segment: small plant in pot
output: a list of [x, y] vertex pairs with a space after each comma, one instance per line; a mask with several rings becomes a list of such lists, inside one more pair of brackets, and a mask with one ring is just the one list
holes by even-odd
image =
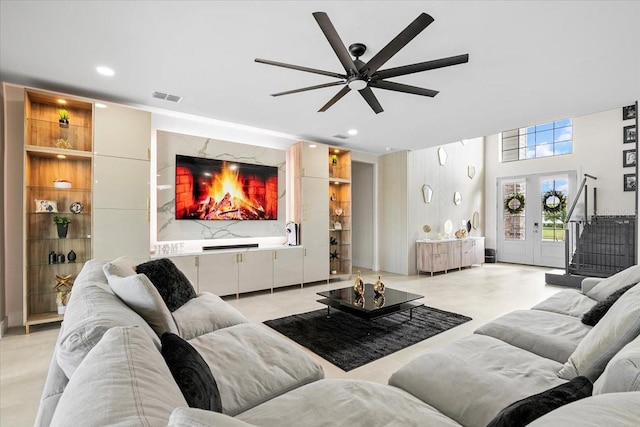
[[64, 109], [60, 109], [57, 111], [59, 118], [59, 123], [60, 127], [68, 127], [69, 123], [69, 114], [68, 110]]
[[68, 226], [71, 221], [68, 217], [55, 216], [53, 220], [57, 227], [58, 237], [61, 238], [66, 238], [68, 229]]

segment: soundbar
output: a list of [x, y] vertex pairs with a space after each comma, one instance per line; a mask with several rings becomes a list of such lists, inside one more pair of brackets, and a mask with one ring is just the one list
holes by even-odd
[[203, 251], [217, 250], [232, 249], [254, 248], [257, 248], [259, 245], [256, 243], [251, 243], [249, 244], [225, 245], [213, 246], [203, 246]]

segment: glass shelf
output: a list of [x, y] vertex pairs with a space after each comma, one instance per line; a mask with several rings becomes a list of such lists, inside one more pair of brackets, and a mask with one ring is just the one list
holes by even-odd
[[42, 191], [63, 191], [84, 192], [91, 192], [91, 189], [83, 188], [73, 188], [75, 187], [67, 188], [61, 188], [50, 186], [27, 186], [27, 189], [31, 190]]

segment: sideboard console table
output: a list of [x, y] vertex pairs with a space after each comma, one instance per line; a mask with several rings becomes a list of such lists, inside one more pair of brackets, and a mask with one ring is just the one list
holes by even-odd
[[430, 272], [432, 276], [435, 272], [452, 270], [484, 263], [484, 237], [470, 237], [462, 239], [426, 240], [417, 240], [416, 245], [417, 265], [418, 273], [423, 272]]

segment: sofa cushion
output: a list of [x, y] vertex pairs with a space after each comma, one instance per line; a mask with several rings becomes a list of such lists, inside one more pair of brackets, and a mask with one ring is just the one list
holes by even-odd
[[124, 277], [131, 276], [136, 274], [135, 268], [135, 264], [131, 258], [127, 256], [122, 256], [112, 261], [108, 262], [103, 265], [103, 271], [107, 277], [114, 275], [120, 277]]
[[176, 408], [172, 413], [169, 420], [168, 427], [209, 427], [213, 426], [218, 427], [255, 427], [238, 419], [224, 414], [193, 408]]
[[171, 312], [176, 310], [189, 300], [196, 297], [196, 293], [191, 283], [186, 277], [175, 265], [172, 261], [166, 258], [162, 258], [146, 262], [138, 265], [135, 269], [137, 273], [146, 275], [156, 287]]
[[621, 350], [610, 360], [602, 374], [594, 384], [594, 394], [622, 392], [640, 391], [640, 336], [638, 336]]
[[109, 284], [116, 295], [128, 306], [141, 316], [159, 336], [166, 332], [177, 333], [178, 331], [172, 316], [154, 285], [150, 281], [144, 274], [136, 274], [126, 277], [121, 277], [114, 275], [108, 276]]
[[[113, 293], [102, 270], [102, 263], [87, 262], [75, 282], [70, 300], [66, 310], [63, 323], [64, 329], [57, 342], [56, 355], [58, 364], [63, 370], [68, 378], [72, 377], [74, 371], [87, 354], [100, 340], [106, 331], [116, 326], [138, 326], [151, 338], [159, 350], [160, 346], [159, 338], [143, 318], [130, 308]], [[100, 281], [89, 281], [90, 278], [96, 279], [99, 271]]]
[[597, 302], [597, 301], [576, 290], [563, 290], [551, 296], [545, 300], [531, 308], [533, 310], [541, 310], [578, 317], [580, 317], [594, 306]]
[[106, 332], [101, 340], [89, 353], [77, 369], [61, 397], [52, 419], [51, 426], [94, 426], [119, 425], [166, 425], [174, 408], [187, 405], [163, 358], [149, 337], [137, 327], [115, 327]]
[[552, 388], [543, 392], [515, 402], [499, 412], [497, 416], [486, 426], [489, 427], [517, 427], [524, 426], [530, 423], [534, 420], [566, 404], [591, 396], [593, 388], [592, 382], [586, 377], [579, 376], [566, 383]]
[[605, 368], [610, 359], [628, 343], [640, 334], [640, 285], [635, 285], [617, 300], [604, 316], [591, 330], [581, 342], [560, 371], [559, 376], [568, 380], [579, 375], [583, 375], [595, 382]]
[[173, 333], [164, 333], [161, 337], [162, 348], [161, 353], [167, 364], [174, 379], [190, 407], [212, 411], [221, 412], [222, 407], [218, 387], [209, 367], [201, 356], [189, 343]]
[[[93, 259], [86, 261], [78, 275], [74, 280], [74, 286], [71, 291], [73, 296], [73, 290], [81, 287], [85, 284], [96, 284], [98, 283], [106, 285], [108, 284], [106, 276], [103, 271], [104, 262], [96, 259]], [[108, 289], [108, 286], [104, 287]]]
[[310, 426], [421, 426], [459, 426], [459, 424], [439, 412], [425, 403], [398, 388], [360, 380], [324, 379], [304, 386], [273, 399], [238, 415], [237, 418], [246, 422], [264, 427], [294, 426], [299, 427]]
[[566, 427], [570, 426], [591, 427], [616, 426], [637, 426], [640, 418], [640, 392], [630, 392], [626, 393], [611, 393], [589, 397], [563, 406], [547, 414], [532, 422], [528, 427]]
[[208, 364], [219, 388], [224, 413], [233, 416], [286, 392], [324, 377], [324, 372], [321, 366], [317, 363], [304, 351], [291, 342], [283, 339], [263, 325], [243, 323], [200, 336], [189, 341]]
[[635, 265], [620, 272], [601, 281], [587, 292], [587, 296], [598, 301], [604, 300], [606, 298], [611, 294], [620, 288], [640, 282], [640, 265]]
[[591, 327], [584, 325], [578, 317], [569, 316], [556, 313], [538, 310], [518, 310], [502, 316], [478, 328], [474, 333], [491, 336], [505, 342], [536, 354], [559, 362], [564, 363], [591, 329]]
[[630, 285], [619, 289], [614, 292], [606, 298], [595, 305], [587, 312], [582, 316], [582, 322], [587, 325], [591, 326], [595, 326], [599, 320], [603, 317], [610, 308], [627, 290], [635, 285]]
[[247, 320], [239, 311], [216, 295], [209, 293], [201, 293], [195, 298], [191, 299], [172, 313], [173, 317], [178, 329], [180, 336], [184, 339], [188, 340], [213, 331], [238, 324], [247, 322]]
[[400, 387], [464, 426], [485, 426], [501, 410], [512, 402], [543, 391], [567, 381], [557, 377], [557, 371], [563, 364], [541, 357], [492, 337], [477, 334], [468, 336], [448, 345], [432, 348], [398, 370], [390, 377], [389, 384]]

